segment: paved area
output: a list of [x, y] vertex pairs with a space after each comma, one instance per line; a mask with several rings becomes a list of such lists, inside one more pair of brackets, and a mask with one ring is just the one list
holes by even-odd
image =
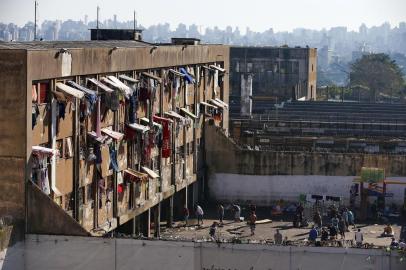
[[[279, 229], [284, 238], [288, 236], [288, 240], [300, 243], [307, 238], [311, 225], [306, 228], [293, 228], [292, 222], [278, 221], [274, 221], [270, 223], [256, 225], [255, 235], [251, 236], [250, 227], [244, 222], [236, 222], [229, 220], [224, 220], [224, 226], [218, 228], [216, 234], [219, 239], [230, 240], [234, 238], [238, 238], [242, 240], [246, 240], [262, 242], [263, 241], [273, 241], [277, 229]], [[209, 232], [209, 228], [212, 223], [218, 220], [208, 219], [204, 221], [203, 226], [197, 226], [197, 220], [189, 220], [190, 225], [184, 228], [184, 222], [176, 222], [174, 228], [163, 228], [161, 234], [161, 238], [183, 240], [206, 240], [210, 239]], [[371, 224], [356, 224], [357, 228], [360, 228], [364, 235], [364, 242], [372, 244], [376, 246], [388, 246], [392, 238], [380, 236], [384, 229], [385, 225]], [[345, 236], [345, 239], [350, 240], [354, 239], [355, 230], [351, 227]], [[396, 239], [399, 239], [401, 228], [401, 226], [393, 225]]]
[[[232, 220], [233, 214], [227, 210], [225, 214], [224, 226], [218, 228], [216, 234], [217, 239], [229, 241], [235, 239], [243, 241], [266, 242], [273, 242], [276, 230], [279, 229], [284, 239], [286, 237], [295, 244], [301, 245], [305, 243], [313, 223], [311, 221], [307, 228], [294, 228], [292, 222], [292, 215], [288, 214], [277, 217], [272, 217], [269, 213], [269, 208], [263, 207], [257, 209], [256, 213], [259, 221], [265, 219], [272, 219], [270, 223], [256, 225], [255, 235], [251, 236], [250, 228], [245, 221], [241, 222], [236, 222]], [[216, 219], [217, 215], [217, 211], [215, 206], [210, 206], [205, 209], [205, 216], [207, 217], [204, 221], [203, 226], [198, 226], [196, 219], [189, 219], [189, 224], [185, 227], [183, 221], [178, 221], [174, 223], [172, 228], [161, 227], [161, 237], [166, 239], [181, 240], [210, 240], [209, 228]], [[364, 235], [364, 243], [368, 243], [377, 246], [386, 246], [390, 245], [391, 237], [380, 237], [386, 224], [376, 224], [372, 222], [368, 223], [356, 223], [357, 230], [359, 227]], [[392, 221], [391, 223], [393, 227], [396, 239], [399, 240], [402, 228], [401, 222]], [[345, 240], [353, 240], [356, 230], [351, 226], [345, 236]], [[246, 206], [242, 212], [242, 216], [248, 217], [248, 210]], [[323, 223], [327, 225], [329, 219], [324, 218]]]

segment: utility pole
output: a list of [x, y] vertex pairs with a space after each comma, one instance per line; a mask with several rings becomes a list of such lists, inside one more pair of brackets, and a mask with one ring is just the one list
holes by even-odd
[[35, 2], [34, 5], [35, 3], [34, 18], [34, 42], [37, 38], [37, 9], [38, 3], [36, 0]]

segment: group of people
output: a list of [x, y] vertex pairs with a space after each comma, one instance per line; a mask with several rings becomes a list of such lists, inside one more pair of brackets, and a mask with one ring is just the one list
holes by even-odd
[[[223, 205], [219, 203], [218, 208], [218, 222], [216, 221], [213, 222], [209, 229], [209, 234], [213, 241], [216, 241], [216, 233], [218, 226], [222, 226], [223, 225], [225, 209]], [[255, 230], [257, 217], [255, 213], [256, 208], [255, 205], [250, 205], [250, 214], [248, 223], [249, 223], [250, 228], [251, 232], [251, 236], [255, 234]], [[239, 222], [241, 221], [241, 208], [239, 205], [233, 204], [231, 208], [234, 214], [234, 221]]]
[[[194, 207], [195, 213], [195, 217], [196, 215], [197, 221], [199, 226], [203, 224], [203, 220], [204, 212], [201, 206], [197, 204], [196, 203]], [[184, 226], [186, 227], [188, 226], [188, 222], [190, 214], [188, 207], [185, 205], [184, 204], [183, 212], [184, 222], [185, 222]]]
[[[308, 240], [312, 243], [316, 243], [316, 240], [319, 236], [322, 243], [331, 240], [337, 240], [340, 235], [342, 240], [346, 240], [346, 232], [350, 232], [349, 227], [352, 226], [355, 230], [355, 220], [354, 213], [350, 209], [346, 208], [338, 209], [334, 204], [330, 206], [329, 211], [330, 222], [327, 226], [323, 226], [323, 220], [321, 215], [318, 210], [314, 212], [313, 219], [314, 225], [309, 232]], [[363, 234], [359, 228], [355, 233], [355, 241], [358, 246], [362, 245], [363, 239]]]

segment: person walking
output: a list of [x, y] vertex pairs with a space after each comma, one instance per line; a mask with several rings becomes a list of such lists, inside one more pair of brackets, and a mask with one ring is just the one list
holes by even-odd
[[250, 216], [250, 223], [251, 235], [252, 237], [255, 233], [255, 230], [257, 217], [255, 213], [256, 212], [252, 212]]
[[218, 208], [219, 222], [221, 224], [223, 224], [224, 214], [224, 208], [222, 204], [219, 204]]
[[356, 228], [355, 225], [355, 218], [353, 212], [350, 210], [347, 211], [348, 221], [349, 225], [352, 225], [354, 229]]
[[313, 217], [313, 221], [316, 226], [320, 229], [322, 226], [322, 219], [319, 211], [316, 211]]
[[339, 222], [338, 226], [340, 235], [341, 235], [341, 239], [345, 239], [345, 233], [347, 230], [346, 224], [344, 218], [341, 217], [339, 221]]
[[347, 228], [346, 231], [349, 232], [348, 227], [349, 227], [348, 210], [347, 208], [344, 208], [344, 210], [342, 214], [342, 218], [344, 219], [346, 227]]
[[196, 209], [195, 213], [197, 217], [198, 226], [199, 224], [200, 226], [200, 220], [202, 225], [203, 225], [204, 221], [203, 223], [203, 218], [204, 212], [201, 206], [200, 205], [196, 205]]
[[184, 206], [183, 213], [185, 225], [183, 226], [186, 227], [188, 226], [189, 213], [189, 210], [185, 204]]
[[209, 230], [209, 234], [213, 241], [215, 241], [216, 240], [215, 235], [217, 228], [217, 224], [218, 226], [217, 222], [214, 221], [212, 225], [211, 225]]

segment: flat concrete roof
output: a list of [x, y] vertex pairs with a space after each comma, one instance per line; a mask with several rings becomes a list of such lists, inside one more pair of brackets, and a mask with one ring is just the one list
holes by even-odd
[[129, 40], [99, 40], [89, 40], [87, 41], [43, 41], [21, 42], [0, 42], [0, 49], [21, 49], [30, 50], [53, 49], [60, 49], [64, 48], [68, 49], [79, 48], [101, 48], [105, 47], [109, 48], [114, 47], [121, 47], [125, 48], [144, 47], [153, 46], [155, 45], [145, 42], [141, 41]]

